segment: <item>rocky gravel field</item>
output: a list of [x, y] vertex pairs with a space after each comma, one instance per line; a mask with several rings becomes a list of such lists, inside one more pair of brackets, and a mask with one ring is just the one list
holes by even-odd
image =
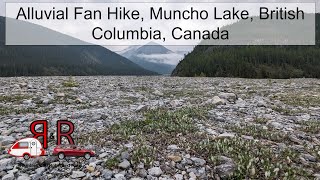
[[[265, 80], [220, 78], [184, 78], [162, 77], [107, 77], [32, 77], [0, 78], [0, 176], [3, 180], [52, 179], [109, 179], [118, 180], [133, 179], [165, 180], [228, 179], [320, 179], [320, 80], [314, 79]], [[31, 135], [29, 128], [30, 123], [42, 119], [48, 120], [50, 137], [46, 156], [27, 159], [8, 156], [8, 148], [17, 140]], [[72, 135], [76, 144], [95, 151], [96, 156], [87, 160], [83, 157], [67, 157], [62, 160], [52, 154], [56, 139], [56, 122], [63, 119], [71, 121], [75, 124], [75, 130]]]

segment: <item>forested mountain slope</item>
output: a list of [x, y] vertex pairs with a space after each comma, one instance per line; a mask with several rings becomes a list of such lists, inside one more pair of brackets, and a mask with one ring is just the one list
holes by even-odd
[[[103, 47], [94, 45], [95, 46], [14, 46], [5, 46], [5, 18], [0, 16], [0, 76], [27, 76], [62, 75], [153, 75], [157, 73], [146, 70], [123, 57]], [[57, 37], [62, 37], [67, 41], [68, 39], [73, 40], [74, 38], [65, 35], [40, 26], [29, 23], [25, 25], [43, 32], [44, 29], [49, 35]]]
[[196, 46], [194, 50], [185, 57], [176, 67], [172, 74], [174, 76], [186, 76], [190, 77], [197, 76], [220, 77], [231, 77], [254, 78], [297, 78], [301, 77], [314, 78], [320, 78], [320, 48], [319, 44], [320, 22], [320, 15], [316, 14], [316, 38], [317, 46]]

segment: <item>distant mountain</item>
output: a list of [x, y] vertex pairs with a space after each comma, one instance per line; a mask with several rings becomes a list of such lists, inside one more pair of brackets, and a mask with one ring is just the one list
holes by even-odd
[[149, 42], [149, 43], [143, 46], [139, 47], [136, 51], [137, 54], [144, 54], [148, 55], [153, 54], [168, 54], [173, 53], [172, 51], [163, 46], [153, 42]]
[[[219, 77], [230, 77], [253, 78], [299, 78], [303, 77], [312, 78], [320, 78], [320, 20], [320, 16], [318, 13], [316, 16], [316, 46], [225, 46], [221, 45], [213, 46], [206, 46], [200, 45], [195, 47], [193, 51], [185, 56], [185, 57], [176, 67], [172, 73], [172, 76], [183, 76], [192, 77], [196, 76]], [[303, 33], [296, 36], [302, 38], [303, 38]], [[272, 33], [274, 30], [267, 29]], [[306, 28], [302, 26], [299, 28]]]
[[[95, 45], [63, 46], [5, 46], [5, 18], [0, 16], [0, 76], [39, 76], [62, 75], [155, 75], [157, 73], [144, 69], [136, 64], [121, 56], [103, 47]], [[54, 39], [66, 41], [75, 41], [82, 42], [79, 40], [74, 38], [49, 29], [41, 26], [21, 21], [17, 21], [12, 19], [8, 20], [13, 21], [26, 29], [26, 33], [31, 29], [39, 33], [39, 37], [44, 37], [49, 36]], [[22, 34], [20, 38], [28, 38], [27, 34]], [[34, 41], [39, 41], [42, 39], [40, 38]]]
[[142, 46], [132, 46], [118, 53], [135, 63], [148, 70], [159, 73], [160, 74], [171, 74], [172, 70], [174, 69], [176, 65], [183, 57], [183, 55], [174, 52], [170, 50], [163, 46], [153, 42], [151, 42], [147, 44]]

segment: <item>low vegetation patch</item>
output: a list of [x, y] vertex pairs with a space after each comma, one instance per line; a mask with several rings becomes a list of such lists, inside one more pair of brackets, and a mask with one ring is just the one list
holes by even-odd
[[237, 133], [241, 135], [245, 135], [254, 137], [256, 139], [264, 139], [273, 141], [277, 142], [281, 142], [286, 141], [288, 136], [284, 133], [277, 131], [270, 127], [267, 128], [269, 129], [265, 129], [260, 125], [254, 125], [242, 124], [240, 125], [231, 125], [225, 126], [225, 128]]
[[251, 140], [246, 140], [239, 137], [234, 138], [226, 139], [203, 140], [193, 146], [196, 152], [204, 157], [207, 157], [207, 159], [212, 166], [219, 165], [218, 158], [221, 155], [232, 158], [236, 164], [236, 169], [231, 178], [232, 179], [296, 179], [299, 177], [306, 177], [311, 176], [302, 168], [296, 167], [292, 161], [298, 159], [298, 154], [288, 149], [278, 152], [276, 152], [271, 148], [262, 144], [259, 142]]
[[288, 105], [297, 106], [308, 107], [312, 107], [319, 106], [320, 102], [320, 96], [315, 94], [311, 94], [293, 93], [287, 93], [285, 94], [280, 94], [273, 96], [272, 100], [273, 99], [275, 99], [279, 100]]
[[65, 87], [78, 87], [79, 85], [79, 83], [75, 81], [72, 77], [69, 77], [69, 79], [63, 82], [62, 85]]
[[254, 122], [260, 124], [266, 124], [269, 120], [266, 118], [255, 118]]
[[200, 111], [196, 111], [191, 109], [186, 109], [180, 110], [176, 112], [172, 112], [162, 109], [152, 110], [145, 113], [145, 120], [139, 121], [127, 121], [120, 124], [116, 124], [111, 127], [108, 131], [112, 134], [119, 136], [124, 139], [128, 139], [132, 135], [142, 135], [160, 133], [166, 133], [170, 134], [171, 133], [175, 134], [182, 133], [182, 134], [191, 133], [195, 132], [198, 129], [194, 126], [194, 122], [192, 118], [202, 117], [204, 115]]
[[273, 110], [281, 114], [286, 115], [295, 115], [300, 113], [304, 113], [306, 111], [300, 110], [295, 110], [287, 108], [277, 107], [272, 107], [272, 111]]
[[320, 133], [320, 119], [318, 120], [314, 120], [304, 121], [300, 122], [301, 127], [300, 130], [305, 132], [307, 133], [316, 134]]
[[153, 163], [156, 159], [156, 154], [157, 148], [155, 147], [142, 142], [132, 151], [131, 156], [131, 164], [135, 165], [136, 167], [139, 163], [143, 163], [144, 165], [145, 166], [149, 168], [150, 166], [151, 168]]
[[5, 103], [9, 102], [13, 102], [20, 103], [24, 100], [30, 98], [30, 96], [26, 95], [1, 95], [0, 98], [0, 102], [7, 102]]
[[114, 157], [109, 159], [105, 162], [105, 166], [109, 169], [112, 169], [117, 167], [120, 162], [119, 159], [119, 157]]
[[16, 109], [18, 108], [8, 107], [3, 107], [1, 108], [0, 109], [0, 115], [17, 114], [27, 114], [31, 113], [34, 114], [39, 113], [41, 114], [49, 112], [52, 109], [43, 107], [33, 108], [20, 108]]
[[[183, 109], [175, 111], [169, 111], [161, 108], [157, 110], [149, 110], [144, 114], [145, 118], [140, 121], [127, 121], [114, 125], [102, 132], [91, 133], [83, 136], [80, 142], [83, 144], [90, 142], [91, 144], [96, 142], [103, 147], [111, 144], [116, 145], [131, 142], [135, 145], [131, 151], [129, 160], [132, 166], [136, 167], [139, 163], [143, 163], [147, 167], [152, 166], [154, 161], [162, 161], [167, 155], [167, 146], [174, 144], [181, 148], [182, 151], [193, 156], [204, 158], [209, 166], [212, 168], [209, 173], [214, 177], [215, 172], [214, 167], [220, 164], [218, 160], [220, 156], [225, 156], [231, 158], [234, 162], [236, 166], [234, 173], [230, 175], [229, 179], [299, 179], [299, 177], [312, 177], [305, 169], [309, 167], [303, 167], [299, 161], [299, 153], [288, 149], [279, 149], [255, 140], [249, 140], [236, 136], [232, 138], [216, 138], [202, 132], [196, 127], [196, 123], [202, 122], [205, 118], [206, 111], [202, 109]], [[271, 129], [265, 130], [256, 126], [243, 125], [238, 127], [228, 127], [239, 134], [250, 135], [258, 139], [267, 139], [280, 142], [284, 142], [286, 135]], [[111, 169], [116, 168], [120, 160], [117, 156], [106, 161], [106, 166]]]

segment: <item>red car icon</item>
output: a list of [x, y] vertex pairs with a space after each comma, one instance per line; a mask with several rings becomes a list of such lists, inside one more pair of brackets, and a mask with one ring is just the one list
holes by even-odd
[[71, 145], [59, 145], [54, 148], [52, 155], [58, 156], [59, 159], [63, 159], [67, 156], [78, 157], [83, 157], [88, 160], [89, 159], [96, 154], [95, 153], [95, 152], [91, 150], [85, 149], [85, 148], [81, 146]]

